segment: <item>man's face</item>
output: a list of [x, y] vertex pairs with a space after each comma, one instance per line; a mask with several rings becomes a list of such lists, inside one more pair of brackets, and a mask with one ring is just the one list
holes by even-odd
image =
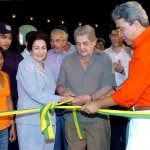
[[122, 38], [119, 34], [119, 31], [117, 30], [112, 30], [110, 34], [109, 33], [109, 37], [113, 46], [115, 47], [122, 46], [123, 42]]
[[10, 47], [12, 40], [12, 34], [11, 33], [3, 34], [0, 33], [0, 46], [3, 50], [4, 48], [4, 51], [8, 50], [9, 46]]
[[94, 50], [94, 48], [96, 44], [96, 40], [94, 41], [90, 41], [87, 34], [79, 36], [78, 37], [77, 35], [75, 41], [77, 49], [80, 55], [80, 56], [84, 57], [89, 56], [91, 56]]
[[67, 41], [63, 39], [63, 34], [59, 32], [55, 32], [57, 33], [53, 33], [50, 38], [51, 39], [50, 42], [51, 48], [57, 53], [61, 53], [63, 50], [64, 45], [65, 47], [66, 42]]
[[105, 48], [103, 42], [99, 41], [97, 41], [96, 44], [96, 48], [99, 50], [103, 51]]
[[119, 19], [115, 20], [115, 23], [117, 28], [119, 32], [119, 34], [123, 39], [125, 42], [127, 38], [129, 40], [132, 41], [137, 37], [137, 29], [135, 23], [134, 25], [134, 21], [131, 23], [126, 22], [122, 17], [121, 19]]

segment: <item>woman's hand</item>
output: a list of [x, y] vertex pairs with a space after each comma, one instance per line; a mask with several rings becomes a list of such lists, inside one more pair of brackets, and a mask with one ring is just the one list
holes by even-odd
[[16, 140], [16, 131], [14, 122], [13, 122], [10, 129], [9, 138], [10, 142], [12, 142]]

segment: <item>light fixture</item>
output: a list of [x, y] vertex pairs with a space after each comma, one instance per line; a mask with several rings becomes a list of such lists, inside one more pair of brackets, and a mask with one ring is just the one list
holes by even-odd
[[63, 20], [61, 20], [61, 24], [64, 24], [66, 22]]
[[47, 19], [47, 22], [50, 23], [50, 19]]
[[96, 29], [98, 26], [98, 24], [95, 24]]
[[79, 26], [83, 25], [81, 24], [83, 23], [79, 22]]
[[16, 18], [16, 14], [12, 14], [12, 18]]
[[31, 22], [33, 19], [33, 17], [30, 17]]

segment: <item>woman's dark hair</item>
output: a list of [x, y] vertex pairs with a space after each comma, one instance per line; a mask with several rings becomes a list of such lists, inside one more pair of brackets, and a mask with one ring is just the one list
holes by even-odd
[[32, 34], [37, 31], [31, 31], [27, 33], [25, 37], [26, 42], [28, 42], [29, 38], [31, 35]]
[[37, 40], [44, 40], [46, 44], [48, 50], [50, 48], [50, 44], [49, 39], [47, 33], [46, 33], [42, 31], [35, 31], [35, 32], [31, 34], [28, 40], [28, 47], [27, 45], [28, 50], [31, 50], [34, 42]]

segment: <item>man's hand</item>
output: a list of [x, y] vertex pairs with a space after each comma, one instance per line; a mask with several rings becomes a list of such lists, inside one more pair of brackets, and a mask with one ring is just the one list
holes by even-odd
[[114, 62], [113, 65], [115, 71], [121, 73], [119, 72], [123, 72], [121, 71], [124, 70], [124, 69], [121, 63], [121, 60], [119, 58], [118, 62]]
[[65, 87], [62, 85], [61, 85], [57, 87], [57, 92], [58, 92], [60, 96], [69, 96], [74, 97], [76, 95], [70, 91]]
[[76, 96], [72, 102], [72, 105], [81, 105], [86, 104], [86, 103], [91, 101], [91, 96], [89, 95], [83, 95], [79, 96]]
[[97, 112], [98, 112], [98, 111], [100, 108], [99, 103], [101, 102], [97, 100], [94, 101], [92, 101], [86, 104], [81, 107], [81, 110], [89, 114], [93, 114]]

